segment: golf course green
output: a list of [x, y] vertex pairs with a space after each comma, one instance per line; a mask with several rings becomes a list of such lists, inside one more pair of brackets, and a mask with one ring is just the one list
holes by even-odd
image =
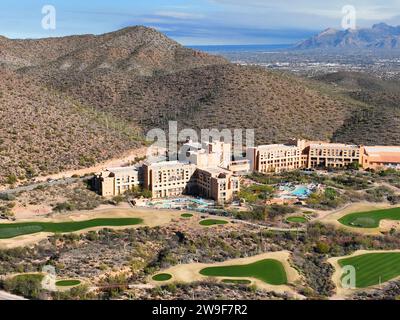
[[400, 276], [400, 253], [393, 253], [370, 253], [348, 258], [341, 259], [338, 262], [341, 267], [348, 266], [353, 266], [356, 270], [356, 288], [364, 288], [386, 282], [399, 276]]
[[341, 224], [352, 227], [365, 228], [378, 228], [381, 220], [400, 220], [400, 207], [395, 208], [378, 210], [366, 212], [353, 213], [346, 215], [338, 220]]
[[186, 214], [182, 214], [181, 217], [184, 218], [189, 218], [193, 217], [193, 214], [185, 213]]
[[56, 282], [56, 286], [65, 287], [70, 287], [77, 286], [81, 284], [81, 281], [77, 280], [73, 280], [71, 279], [69, 280], [61, 280]]
[[82, 221], [76, 221], [55, 223], [49, 222], [32, 222], [16, 223], [0, 224], [0, 239], [8, 239], [23, 235], [32, 234], [41, 232], [60, 233], [67, 233], [97, 227], [115, 227], [136, 225], [141, 224], [144, 220], [137, 218], [106, 218], [102, 219], [97, 219]]
[[156, 281], [167, 281], [171, 279], [173, 275], [165, 273], [161, 273], [159, 274], [158, 274], [152, 277], [153, 280]]
[[229, 222], [224, 220], [208, 219], [200, 221], [200, 225], [205, 226], [223, 225], [230, 223]]
[[254, 278], [262, 281], [268, 284], [275, 285], [282, 285], [287, 283], [287, 278], [286, 273], [284, 267], [280, 261], [272, 259], [265, 259], [250, 264], [242, 265], [223, 266], [217, 267], [210, 267], [200, 270], [200, 274], [204, 276], [217, 277], [225, 277], [229, 278], [233, 277], [248, 278]]
[[288, 217], [286, 220], [290, 223], [306, 223], [308, 220], [304, 217], [298, 216], [294, 216], [296, 217]]

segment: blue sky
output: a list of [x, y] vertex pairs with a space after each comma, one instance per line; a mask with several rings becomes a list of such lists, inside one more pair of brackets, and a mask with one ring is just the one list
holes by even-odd
[[[32, 38], [91, 33], [98, 34], [108, 32], [132, 25], [144, 25], [153, 27], [185, 45], [226, 44], [281, 44], [294, 43], [328, 27], [340, 28], [342, 17], [342, 6], [347, 5], [354, 5], [357, 11], [357, 23], [359, 27], [368, 26], [378, 22], [386, 22], [390, 24], [400, 24], [400, 0], [332, 0], [328, 1], [314, 0], [115, 0], [111, 1], [101, 0], [0, 0], [0, 34], [12, 38]], [[57, 26], [55, 30], [45, 30], [41, 27], [42, 11], [43, 5], [54, 5], [57, 13]]]

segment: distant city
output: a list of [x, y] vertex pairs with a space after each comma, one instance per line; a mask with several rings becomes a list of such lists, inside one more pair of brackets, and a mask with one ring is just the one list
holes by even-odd
[[400, 50], [396, 49], [393, 50], [383, 49], [370, 50], [366, 49], [359, 50], [353, 49], [322, 49], [300, 50], [295, 49], [295, 45], [278, 45], [246, 45], [206, 46], [192, 46], [193, 49], [205, 51], [211, 54], [223, 56], [233, 63], [244, 65], [258, 65], [266, 68], [287, 71], [300, 75], [310, 76], [311, 77], [340, 71], [361, 72], [366, 72], [384, 79], [398, 79], [400, 74]]

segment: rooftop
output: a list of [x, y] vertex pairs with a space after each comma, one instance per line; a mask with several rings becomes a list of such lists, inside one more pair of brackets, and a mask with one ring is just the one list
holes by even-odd
[[136, 166], [130, 166], [128, 167], [119, 167], [111, 168], [107, 168], [107, 171], [114, 173], [121, 173], [134, 171], [138, 171], [138, 167]]
[[167, 167], [174, 167], [178, 166], [191, 165], [189, 162], [177, 161], [161, 161], [163, 162], [150, 163], [146, 163], [150, 166], [154, 168]]
[[298, 147], [294, 145], [278, 144], [271, 144], [269, 145], [261, 145], [257, 147], [258, 149], [265, 150], [283, 149], [294, 149], [298, 148]]
[[312, 148], [324, 147], [325, 148], [358, 148], [360, 147], [356, 145], [352, 145], [340, 143], [333, 143], [321, 142], [315, 143], [316, 142], [310, 144], [311, 149]]
[[366, 153], [370, 155], [372, 155], [375, 153], [400, 153], [400, 146], [366, 146], [365, 149]]
[[383, 163], [400, 163], [400, 147], [396, 146], [374, 146], [370, 147], [365, 147], [365, 151], [368, 156], [369, 156], [371, 161]]

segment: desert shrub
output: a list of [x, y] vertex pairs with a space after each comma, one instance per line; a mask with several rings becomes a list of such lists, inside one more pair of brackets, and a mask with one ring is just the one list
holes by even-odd
[[5, 280], [3, 285], [5, 290], [14, 294], [23, 296], [27, 298], [36, 299], [40, 297], [42, 290], [41, 282], [43, 278], [43, 275], [37, 274], [28, 274], [24, 275], [19, 275], [9, 279]]

